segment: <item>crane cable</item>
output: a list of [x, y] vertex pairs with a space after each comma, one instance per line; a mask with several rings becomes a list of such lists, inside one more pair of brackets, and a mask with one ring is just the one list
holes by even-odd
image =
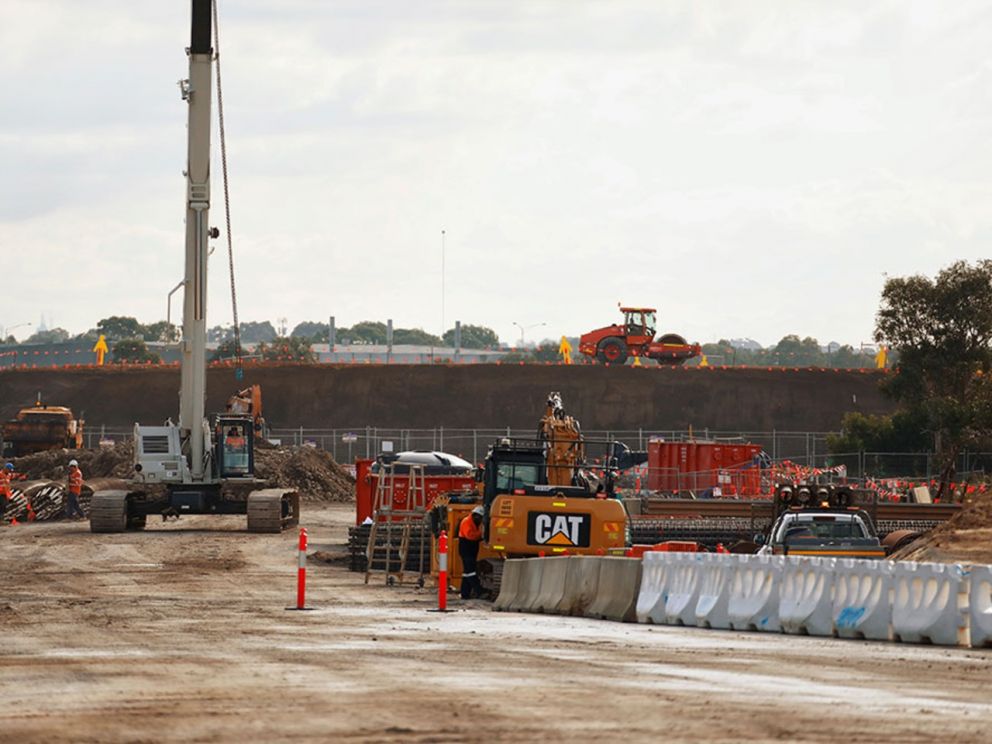
[[216, 68], [219, 129], [226, 227], [226, 237], [229, 262], [229, 271], [233, 317], [235, 349], [235, 377], [239, 380], [243, 378], [243, 355], [240, 336], [235, 279], [233, 245], [231, 223], [228, 173], [220, 60], [220, 51], [217, 0], [213, 0], [212, 4], [214, 45], [214, 60]]

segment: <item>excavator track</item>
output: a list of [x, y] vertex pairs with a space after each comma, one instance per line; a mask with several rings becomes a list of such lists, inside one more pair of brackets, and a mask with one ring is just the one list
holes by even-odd
[[249, 532], [260, 533], [280, 533], [283, 529], [299, 524], [299, 494], [294, 491], [286, 491], [282, 489], [265, 489], [250, 493], [247, 498], [247, 528]]
[[90, 509], [90, 528], [92, 533], [117, 533], [124, 532], [128, 527], [128, 510], [127, 491], [114, 490], [116, 491], [98, 491], [93, 494]]

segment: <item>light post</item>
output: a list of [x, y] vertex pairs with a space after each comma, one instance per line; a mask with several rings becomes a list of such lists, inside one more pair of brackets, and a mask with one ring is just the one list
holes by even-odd
[[32, 322], [24, 322], [12, 326], [0, 328], [0, 342], [6, 339], [10, 333], [12, 331], [22, 327], [27, 327], [32, 326]]
[[525, 341], [525, 332], [528, 330], [539, 327], [545, 326], [548, 324], [545, 322], [537, 323], [532, 325], [524, 326], [514, 321], [513, 320], [513, 325], [520, 329], [520, 347], [523, 348]]

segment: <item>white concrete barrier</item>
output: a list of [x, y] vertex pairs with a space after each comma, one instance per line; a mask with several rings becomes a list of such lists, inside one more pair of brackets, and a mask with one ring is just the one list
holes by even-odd
[[892, 592], [894, 563], [887, 561], [865, 560], [847, 558], [837, 560], [834, 570], [835, 577], [833, 609], [832, 613], [834, 629], [837, 636], [844, 638], [879, 640], [891, 640]]
[[778, 632], [780, 628], [778, 613], [779, 606], [779, 593], [782, 571], [782, 558], [778, 556], [762, 555], [751, 555], [741, 562], [730, 583], [730, 592], [728, 604], [728, 615], [731, 627], [737, 630], [756, 630]]
[[970, 641], [972, 647], [982, 647], [992, 645], [992, 566], [984, 565], [973, 567], [970, 573], [970, 597], [969, 601]]
[[692, 626], [696, 625], [696, 607], [699, 595], [701, 573], [700, 568], [700, 553], [672, 553], [669, 562], [671, 574], [664, 610], [665, 622], [671, 625], [679, 625]]
[[697, 626], [706, 628], [727, 629], [731, 627], [728, 611], [731, 582], [740, 564], [750, 556], [746, 555], [712, 554], [702, 554], [698, 570], [700, 574], [698, 597], [695, 610]]
[[642, 561], [642, 578], [636, 608], [637, 621], [641, 623], [650, 623], [661, 624], [666, 622], [665, 609], [671, 572], [671, 568], [674, 564], [669, 561], [671, 557], [679, 554], [654, 551], [644, 553]]
[[968, 576], [962, 565], [906, 562], [901, 562], [894, 565], [894, 585], [892, 607], [892, 627], [894, 639], [905, 642], [928, 642], [938, 645], [968, 645]]
[[834, 571], [836, 559], [811, 557], [788, 558], [784, 561], [779, 601], [779, 619], [782, 630], [787, 633], [826, 636], [833, 636], [833, 615]]

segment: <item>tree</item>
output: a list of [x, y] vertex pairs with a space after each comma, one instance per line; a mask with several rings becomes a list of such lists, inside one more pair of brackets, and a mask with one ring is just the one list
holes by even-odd
[[223, 326], [218, 325], [207, 330], [207, 341], [213, 343], [226, 341], [234, 338], [234, 332], [233, 325]]
[[105, 336], [108, 341], [114, 341], [122, 339], [126, 339], [143, 338], [142, 325], [134, 318], [129, 316], [113, 316], [100, 320], [97, 325], [97, 332]]
[[414, 345], [427, 346], [431, 345], [438, 346], [442, 346], [442, 340], [437, 336], [418, 328], [414, 329], [399, 329], [394, 329], [393, 340], [393, 345]]
[[163, 342], [172, 343], [178, 341], [180, 337], [180, 333], [177, 326], [164, 320], [142, 326], [142, 338], [147, 342]]
[[120, 363], [159, 363], [161, 360], [158, 354], [149, 351], [144, 340], [136, 338], [118, 340], [113, 346], [112, 353], [113, 361]]
[[798, 367], [803, 366], [824, 366], [825, 357], [817, 340], [811, 337], [807, 337], [801, 340], [797, 335], [787, 335], [780, 340], [772, 352], [778, 366]]
[[960, 450], [986, 439], [992, 432], [992, 260], [981, 260], [975, 266], [960, 260], [940, 272], [934, 280], [919, 275], [887, 279], [876, 320], [875, 340], [888, 345], [899, 353], [898, 367], [885, 380], [884, 389], [908, 411], [920, 415], [933, 438], [942, 469], [938, 496], [944, 497], [955, 474], [955, 464]]
[[308, 339], [312, 342], [327, 342], [329, 335], [329, 327], [328, 323], [304, 321], [295, 326], [289, 335], [292, 337], [299, 337]]
[[56, 328], [48, 330], [36, 332], [26, 339], [24, 343], [29, 344], [52, 344], [63, 343], [69, 340], [70, 334], [65, 330], [61, 328]]
[[356, 324], [349, 329], [343, 329], [338, 333], [338, 337], [354, 343], [362, 343], [383, 345], [386, 344], [386, 326], [384, 323], [371, 321], [363, 321]]
[[[232, 360], [237, 357], [237, 345], [234, 339], [232, 338], [220, 342], [217, 347], [210, 356], [210, 361], [219, 361]], [[241, 353], [244, 353], [243, 348]]]
[[248, 343], [271, 342], [275, 341], [277, 337], [277, 333], [275, 329], [269, 321], [262, 322], [245, 322], [240, 324], [240, 339], [242, 343]]
[[908, 452], [927, 452], [931, 448], [932, 440], [926, 430], [926, 420], [918, 411], [914, 412], [902, 410], [890, 415], [879, 416], [853, 412], [848, 413], [843, 417], [840, 433], [827, 435], [828, 449], [832, 454], [858, 452], [880, 452], [885, 453]]
[[259, 343], [258, 352], [262, 359], [266, 361], [283, 361], [316, 362], [316, 355], [312, 350], [309, 340], [298, 337], [278, 337], [267, 343]]
[[[495, 331], [488, 327], [477, 325], [461, 325], [461, 347], [467, 349], [495, 349], [499, 347], [499, 338]], [[455, 342], [455, 329], [451, 328], [444, 332], [443, 337], [444, 345], [453, 347]]]

